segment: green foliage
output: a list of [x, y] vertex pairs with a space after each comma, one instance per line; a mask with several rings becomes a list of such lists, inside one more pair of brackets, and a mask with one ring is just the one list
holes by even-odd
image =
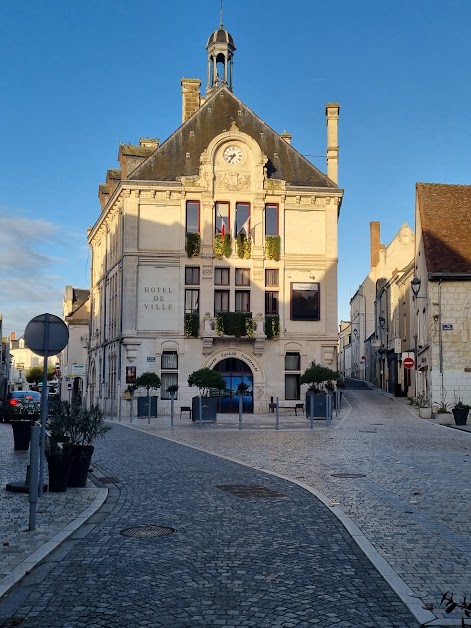
[[200, 396], [210, 396], [211, 389], [220, 390], [224, 390], [226, 387], [226, 383], [224, 377], [219, 373], [209, 368], [202, 368], [191, 373], [188, 379], [188, 386], [196, 386], [199, 390]]
[[278, 236], [265, 236], [265, 254], [267, 259], [278, 261], [280, 260], [281, 248], [281, 238], [278, 234]]
[[245, 259], [249, 259], [251, 254], [252, 242], [251, 238], [244, 234], [240, 232], [237, 236], [236, 245], [237, 254], [239, 258]]
[[152, 372], [145, 372], [136, 379], [137, 388], [145, 388], [147, 391], [147, 396], [149, 396], [151, 389], [156, 389], [160, 388], [161, 384], [160, 377], [156, 373]]
[[214, 238], [214, 255], [221, 260], [223, 256], [229, 258], [232, 253], [232, 238], [230, 234], [225, 234], [224, 239], [221, 234], [216, 234]]
[[413, 402], [414, 407], [419, 408], [425, 408], [429, 406], [429, 402], [427, 396], [423, 393], [419, 393], [414, 397]]
[[234, 336], [238, 338], [244, 336], [252, 337], [255, 323], [252, 318], [252, 314], [249, 312], [224, 312], [222, 313], [218, 313], [216, 319], [216, 328], [217, 334], [221, 336], [224, 335]]
[[93, 405], [87, 409], [78, 404], [71, 404], [66, 401], [60, 401], [51, 405], [47, 422], [48, 440], [48, 448], [51, 453], [65, 446], [77, 445], [86, 446], [91, 445], [96, 439], [104, 436], [112, 427], [105, 424], [103, 413], [98, 405]]
[[266, 315], [265, 318], [265, 334], [268, 340], [269, 339], [275, 340], [279, 339], [280, 333], [280, 321], [278, 315]]
[[198, 337], [199, 333], [199, 314], [193, 313], [186, 313], [184, 320], [184, 331], [186, 337]]
[[172, 385], [168, 386], [167, 391], [168, 392], [171, 394], [173, 393], [177, 393], [179, 386], [175, 384], [170, 384]]
[[301, 376], [300, 381], [301, 384], [309, 384], [310, 390], [316, 393], [321, 391], [329, 385], [329, 383], [336, 380], [340, 377], [339, 373], [312, 361], [310, 365]]
[[198, 233], [186, 233], [186, 237], [185, 248], [188, 258], [200, 256], [201, 246], [201, 235]]
[[[25, 375], [25, 377], [28, 383], [33, 383], [37, 386], [43, 379], [43, 366], [33, 366], [29, 368]], [[47, 380], [49, 381], [53, 379], [55, 373], [54, 369], [52, 365], [48, 365], [47, 370]]]
[[249, 385], [244, 382], [240, 382], [237, 387], [237, 389], [238, 393], [242, 395], [247, 392], [248, 392], [249, 388]]

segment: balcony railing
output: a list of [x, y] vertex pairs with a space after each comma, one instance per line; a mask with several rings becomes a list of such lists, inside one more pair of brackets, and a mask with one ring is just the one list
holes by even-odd
[[205, 316], [203, 327], [203, 336], [208, 338], [229, 337], [234, 337], [242, 339], [249, 340], [256, 338], [265, 338], [264, 324], [265, 325], [263, 314], [259, 314], [254, 317], [251, 313], [235, 312], [225, 312], [212, 317], [208, 312]]

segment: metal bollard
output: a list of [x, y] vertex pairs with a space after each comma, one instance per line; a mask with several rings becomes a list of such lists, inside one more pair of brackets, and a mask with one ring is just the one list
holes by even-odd
[[239, 430], [242, 430], [242, 418], [243, 402], [243, 398], [241, 394], [239, 394]]
[[313, 429], [313, 425], [314, 409], [314, 397], [312, 394], [309, 398], [310, 408], [309, 412], [310, 416], [310, 429]]
[[174, 404], [175, 396], [173, 392], [171, 394], [171, 427], [174, 427]]
[[276, 430], [279, 430], [279, 397], [276, 397]]
[[198, 399], [199, 407], [199, 426], [201, 429], [202, 425], [202, 399], [200, 395]]
[[39, 443], [40, 427], [34, 424], [31, 428], [30, 466], [29, 481], [29, 501], [30, 505], [29, 512], [29, 530], [31, 531], [36, 529], [36, 506], [38, 498], [39, 478], [38, 468], [39, 458]]

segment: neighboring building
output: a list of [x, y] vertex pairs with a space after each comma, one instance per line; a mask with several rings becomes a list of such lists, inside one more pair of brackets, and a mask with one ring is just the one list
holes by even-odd
[[[414, 255], [414, 235], [408, 224], [404, 223], [390, 244], [386, 246], [380, 242], [380, 222], [370, 222], [370, 271], [350, 301], [351, 325], [351, 335], [352, 377], [371, 381], [387, 388], [384, 371], [382, 377], [378, 377], [376, 365], [371, 363], [375, 359], [375, 353], [379, 346], [377, 321], [379, 317], [376, 304], [377, 295], [392, 277], [396, 276], [398, 269], [403, 269], [410, 263]], [[391, 351], [396, 352], [400, 344], [398, 336], [392, 334], [392, 327], [389, 331], [387, 345], [381, 349], [386, 352]], [[390, 312], [386, 310], [383, 314], [385, 319], [389, 320]], [[382, 360], [387, 361], [386, 356]]]
[[87, 387], [86, 373], [88, 358], [88, 345], [90, 318], [90, 291], [86, 289], [81, 289], [66, 285], [63, 303], [63, 318], [68, 327], [69, 335], [68, 343], [61, 355], [61, 398], [76, 403], [81, 403], [84, 398]]
[[[44, 362], [43, 358], [33, 353], [26, 345], [23, 337], [20, 337], [17, 341], [15, 332], [11, 332], [10, 337], [10, 377], [8, 385], [8, 391], [29, 390], [31, 386], [26, 379], [26, 375], [29, 369], [34, 366], [43, 366]], [[48, 365], [54, 367], [59, 361], [59, 356], [48, 356]], [[48, 388], [54, 391], [58, 388], [58, 380], [55, 378], [48, 383]]]
[[431, 403], [443, 401], [451, 404], [459, 398], [471, 405], [471, 197], [471, 185], [461, 185], [418, 183], [416, 187], [416, 243], [414, 288], [417, 293], [414, 306], [417, 336], [418, 391], [426, 394]]
[[10, 363], [9, 346], [8, 337], [3, 336], [3, 317], [0, 313], [0, 342], [1, 340], [0, 349], [0, 400], [5, 398], [8, 389], [9, 373]]
[[337, 226], [343, 192], [337, 185], [339, 104], [327, 104], [327, 175], [322, 173], [292, 146], [289, 133], [277, 134], [232, 93], [232, 66], [235, 47], [232, 37], [222, 26], [208, 39], [208, 86], [205, 97], [200, 95], [200, 80], [182, 78], [183, 123], [161, 146], [156, 139], [141, 139], [139, 146], [120, 145], [118, 157], [121, 169], [108, 170], [105, 184], [99, 187], [101, 214], [87, 236], [92, 251], [91, 314], [88, 399], [121, 416], [129, 411], [129, 403], [120, 401], [128, 379], [147, 371], [156, 371], [162, 379], [161, 399], [168, 399], [167, 386], [175, 382], [179, 386], [178, 401], [187, 403], [198, 392], [187, 385], [189, 373], [205, 366], [222, 372], [228, 384], [220, 411], [238, 411], [233, 399], [240, 381], [249, 385], [244, 412], [266, 412], [271, 396], [290, 401], [301, 398], [300, 375], [313, 359], [334, 369], [337, 364]]

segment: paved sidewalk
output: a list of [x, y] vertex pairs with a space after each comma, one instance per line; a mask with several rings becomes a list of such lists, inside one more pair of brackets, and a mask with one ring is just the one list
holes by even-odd
[[0, 572], [0, 598], [19, 580], [88, 519], [105, 501], [108, 489], [94, 487], [91, 483], [85, 489], [69, 489], [64, 493], [46, 493], [38, 500], [36, 512], [36, 529], [29, 532], [29, 498], [28, 494], [10, 492], [5, 490], [6, 483], [24, 481], [26, 476], [26, 468], [29, 463], [29, 452], [14, 451], [12, 429], [10, 425], [1, 423], [0, 428]]

